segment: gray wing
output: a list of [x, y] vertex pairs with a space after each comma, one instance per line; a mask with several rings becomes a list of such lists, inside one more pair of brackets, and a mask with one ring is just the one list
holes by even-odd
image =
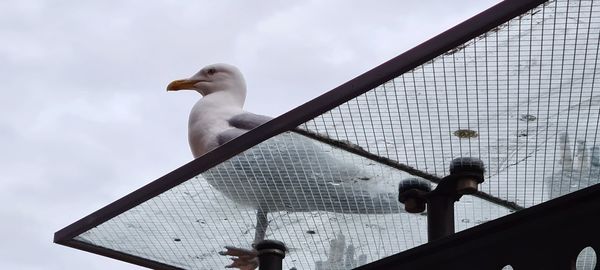
[[241, 114], [236, 115], [227, 121], [231, 127], [231, 128], [219, 133], [218, 137], [217, 137], [219, 145], [221, 145], [241, 135], [246, 132], [259, 126], [271, 120], [272, 117], [245, 112]]
[[241, 114], [236, 115], [229, 120], [229, 125], [235, 128], [246, 130], [250, 130], [255, 128], [273, 119], [272, 117], [245, 112]]

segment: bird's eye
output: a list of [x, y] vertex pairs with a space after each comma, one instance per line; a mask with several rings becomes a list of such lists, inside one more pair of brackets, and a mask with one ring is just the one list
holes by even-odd
[[210, 75], [212, 75], [216, 73], [217, 72], [215, 68], [211, 68], [207, 70], [207, 74]]

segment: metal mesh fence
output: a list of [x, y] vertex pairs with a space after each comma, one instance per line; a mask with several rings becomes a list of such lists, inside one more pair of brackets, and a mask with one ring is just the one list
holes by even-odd
[[[290, 250], [285, 260], [285, 269], [349, 269], [427, 242], [426, 216], [404, 213], [402, 205], [396, 201], [398, 182], [412, 176], [400, 171], [319, 142], [313, 141], [294, 133], [284, 133], [268, 140], [184, 183], [126, 212], [79, 236], [77, 240], [105, 247], [187, 269], [222, 269], [230, 260], [217, 254], [226, 245], [249, 248], [254, 238], [256, 219], [256, 204], [266, 204], [269, 208], [267, 238], [283, 241]], [[508, 209], [474, 197], [466, 196], [456, 206], [456, 230], [462, 230], [510, 213]], [[340, 172], [349, 178], [340, 180]]]
[[597, 139], [600, 110], [600, 95], [595, 93], [600, 32], [600, 3], [596, 1], [553, 1], [506, 23], [487, 33], [328, 112], [304, 124], [303, 128], [326, 135], [333, 139], [352, 142], [371, 152], [438, 176], [446, 176], [449, 163], [453, 158], [465, 156], [480, 157], [488, 169], [482, 191], [524, 206], [531, 206], [549, 199], [596, 183], [600, 170], [600, 152]]

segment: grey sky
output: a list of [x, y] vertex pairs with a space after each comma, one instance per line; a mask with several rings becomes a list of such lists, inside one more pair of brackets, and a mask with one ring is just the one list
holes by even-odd
[[395, 56], [498, 2], [490, 0], [420, 1], [194, 1], [73, 1], [2, 0], [0, 5], [0, 83], [2, 91], [0, 125], [0, 227], [0, 269], [134, 269], [138, 267], [107, 258], [52, 244], [52, 236], [54, 232], [191, 160], [186, 137], [188, 111], [199, 96], [190, 92], [167, 93], [164, 88], [169, 81], [191, 75], [205, 65], [217, 62], [227, 62], [238, 66], [245, 75], [249, 90], [246, 109], [257, 113], [275, 116], [287, 111]]

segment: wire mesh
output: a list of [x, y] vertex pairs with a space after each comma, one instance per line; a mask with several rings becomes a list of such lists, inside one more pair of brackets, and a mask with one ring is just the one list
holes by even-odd
[[[397, 200], [397, 189], [399, 181], [413, 177], [408, 174], [289, 131], [272, 138], [180, 185], [78, 236], [76, 240], [112, 249], [187, 269], [222, 269], [230, 260], [217, 254], [226, 245], [250, 248], [256, 229], [256, 207], [267, 208], [269, 221], [266, 238], [280, 240], [287, 244], [290, 251], [284, 260], [285, 269], [349, 269], [427, 242], [426, 215], [404, 214], [403, 207]], [[508, 209], [474, 197], [466, 196], [457, 204], [456, 219], [457, 229], [462, 230], [510, 213]], [[340, 178], [342, 172], [346, 178]]]
[[595, 93], [600, 32], [600, 1], [552, 1], [504, 24], [485, 34], [340, 106], [306, 123], [302, 127], [317, 133], [325, 134], [332, 139], [346, 141], [356, 144], [368, 151], [438, 176], [446, 176], [449, 163], [454, 157], [480, 157], [487, 166], [486, 180], [481, 189], [494, 196], [528, 207], [596, 183], [600, 172], [600, 149], [597, 140], [600, 111], [600, 96]]
[[[559, 0], [546, 3], [470, 41], [303, 124], [301, 128], [336, 140], [353, 144], [369, 152], [441, 177], [446, 175], [450, 160], [459, 157], [479, 157], [486, 165], [486, 181], [480, 188], [488, 194], [528, 207], [599, 182], [600, 169], [600, 143], [596, 143], [600, 116], [600, 96], [595, 93], [600, 33], [600, 2]], [[279, 239], [289, 245], [290, 251], [284, 261], [285, 269], [348, 269], [424, 243], [426, 239], [425, 216], [403, 213], [395, 198], [398, 181], [410, 177], [407, 173], [288, 131], [278, 135], [94, 228], [78, 236], [76, 240], [188, 269], [221, 269], [229, 260], [217, 254], [224, 245], [249, 247], [254, 238], [257, 207], [270, 211], [267, 238]], [[456, 230], [462, 230], [510, 213], [509, 209], [466, 195], [456, 206]]]

